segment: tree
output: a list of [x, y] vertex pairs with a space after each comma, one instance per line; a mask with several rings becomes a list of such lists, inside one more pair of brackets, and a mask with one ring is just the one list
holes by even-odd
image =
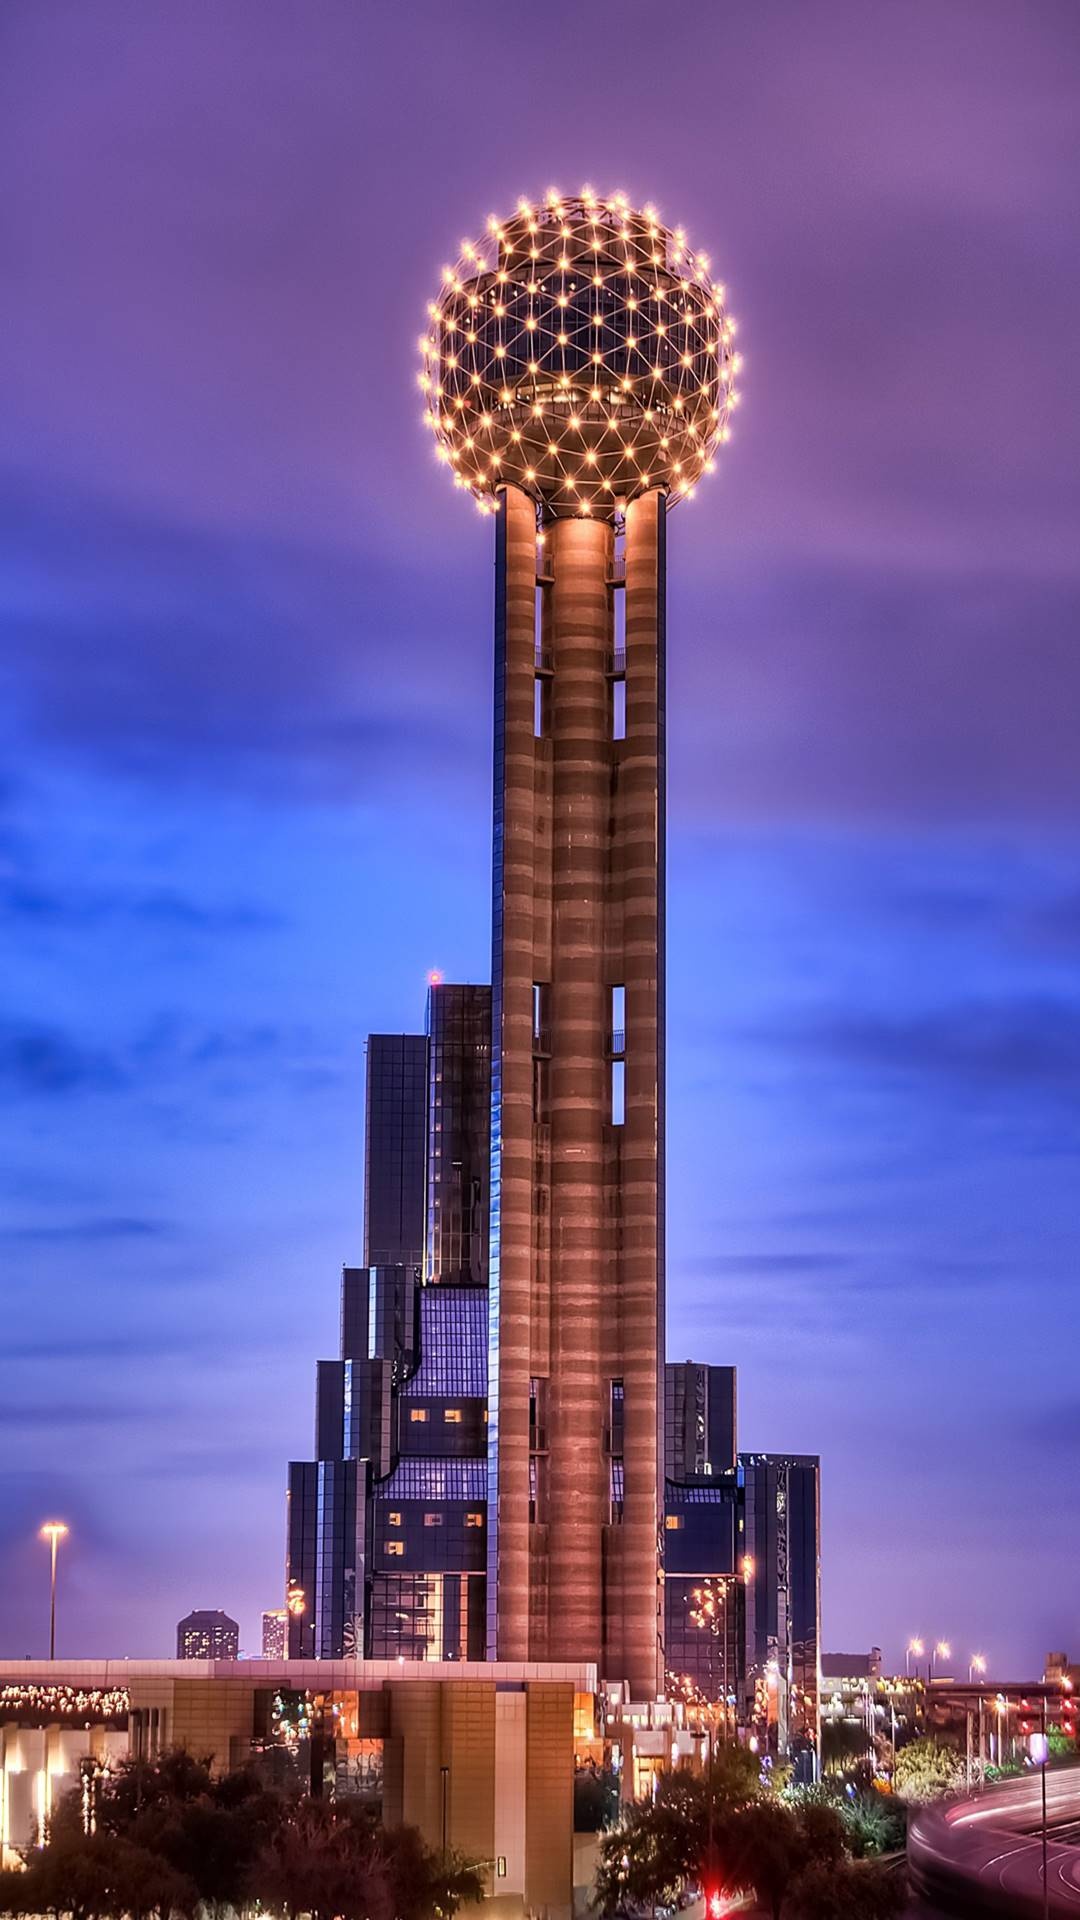
[[727, 1835], [730, 1864], [729, 1871], [738, 1887], [752, 1886], [759, 1902], [768, 1905], [774, 1920], [779, 1920], [783, 1900], [800, 1862], [801, 1836], [798, 1818], [784, 1807], [774, 1802], [762, 1801], [740, 1809], [730, 1822]]
[[797, 1877], [790, 1887], [786, 1912], [790, 1920], [894, 1920], [902, 1911], [906, 1897], [903, 1875], [888, 1873], [880, 1867], [840, 1860], [829, 1863], [819, 1861], [811, 1864]]
[[307, 1800], [290, 1809], [267, 1841], [253, 1868], [252, 1889], [261, 1903], [291, 1916], [309, 1912], [315, 1920], [335, 1915], [341, 1920], [393, 1920], [394, 1907], [389, 1865], [355, 1823], [340, 1817], [335, 1802]]
[[369, 1808], [352, 1801], [304, 1800], [284, 1808], [282, 1816], [255, 1864], [250, 1887], [262, 1904], [292, 1915], [334, 1916], [336, 1920], [428, 1920], [433, 1913], [451, 1917], [461, 1904], [480, 1901], [485, 1890], [481, 1870], [452, 1853], [445, 1860], [428, 1848], [415, 1828], [381, 1829]]
[[908, 1743], [898, 1754], [893, 1781], [894, 1791], [901, 1800], [916, 1803], [932, 1800], [958, 1788], [963, 1779], [963, 1764], [957, 1751], [932, 1737], [921, 1737]]
[[654, 1798], [635, 1802], [602, 1841], [594, 1904], [602, 1913], [613, 1913], [627, 1902], [639, 1904], [664, 1903], [674, 1899], [685, 1884], [702, 1880], [711, 1851], [719, 1858], [726, 1877], [733, 1871], [731, 1819], [763, 1794], [756, 1756], [733, 1743], [716, 1747], [710, 1763], [700, 1774], [681, 1769], [662, 1775]]
[[619, 1787], [617, 1774], [594, 1766], [578, 1768], [574, 1777], [574, 1830], [578, 1833], [595, 1833], [612, 1825], [619, 1815]]
[[209, 1920], [262, 1903], [290, 1915], [309, 1913], [320, 1920], [430, 1920], [434, 1913], [451, 1920], [460, 1904], [479, 1901], [485, 1892], [481, 1871], [456, 1856], [438, 1857], [413, 1828], [383, 1830], [370, 1807], [356, 1800], [326, 1801], [287, 1797], [266, 1790], [254, 1768], [213, 1776], [209, 1762], [178, 1752], [147, 1764], [128, 1762], [112, 1777], [98, 1782], [94, 1803], [95, 1832], [85, 1832], [81, 1789], [65, 1796], [57, 1808], [44, 1847], [33, 1854], [26, 1872], [0, 1874], [0, 1916], [55, 1915], [77, 1920], [175, 1920]]

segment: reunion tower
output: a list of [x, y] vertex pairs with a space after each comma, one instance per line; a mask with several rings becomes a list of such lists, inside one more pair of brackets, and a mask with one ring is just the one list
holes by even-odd
[[664, 1292], [664, 952], [666, 511], [710, 469], [736, 399], [734, 329], [706, 260], [651, 210], [589, 192], [520, 205], [445, 270], [422, 345], [427, 413], [441, 459], [496, 523], [488, 1566], [488, 1655], [504, 1660], [596, 1660], [605, 1679], [627, 1679], [635, 1698], [653, 1698], [662, 1682], [659, 1652]]

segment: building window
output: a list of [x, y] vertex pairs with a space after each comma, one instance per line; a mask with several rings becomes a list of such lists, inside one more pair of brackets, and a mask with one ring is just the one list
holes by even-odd
[[533, 1063], [533, 1119], [536, 1124], [547, 1124], [549, 1120], [549, 1061], [546, 1057], [534, 1056]]
[[384, 1552], [391, 1557], [404, 1557], [405, 1545], [403, 1541], [398, 1540], [384, 1541]]
[[626, 683], [624, 677], [612, 680], [612, 738], [617, 741], [626, 740]]
[[465, 1523], [467, 1528], [482, 1528], [484, 1524], [484, 1517], [482, 1513], [478, 1512], [468, 1512], [465, 1517]]
[[424, 1527], [436, 1527], [442, 1525], [444, 1516], [441, 1512], [425, 1512], [424, 1517]]
[[617, 1126], [622, 1126], [625, 1122], [625, 1059], [619, 1058], [611, 1062], [611, 1124]]
[[462, 1410], [459, 1408], [448, 1408], [444, 1410], [443, 1418], [445, 1424], [458, 1425], [462, 1424]]
[[665, 1518], [665, 1529], [669, 1531], [681, 1530], [683, 1527], [683, 1516], [680, 1514], [668, 1514]]
[[410, 1421], [413, 1423], [423, 1423], [428, 1421], [428, 1412], [426, 1408], [415, 1407], [410, 1409]]
[[388, 1524], [392, 1527], [400, 1528], [402, 1525], [402, 1514], [398, 1511], [390, 1511], [387, 1516]]
[[625, 1055], [626, 1021], [626, 993], [624, 984], [613, 984], [610, 989], [610, 1051], [614, 1057]]
[[550, 1052], [550, 982], [533, 982], [533, 1052], [542, 1054]]

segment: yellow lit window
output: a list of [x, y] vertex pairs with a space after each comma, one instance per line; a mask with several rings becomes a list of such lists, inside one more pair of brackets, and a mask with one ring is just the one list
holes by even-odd
[[428, 1417], [428, 1412], [426, 1408], [418, 1407], [410, 1408], [410, 1420], [414, 1423], [423, 1423], [427, 1421]]
[[466, 1514], [466, 1528], [482, 1528], [484, 1524], [484, 1517], [482, 1513], [478, 1512], [470, 1512]]
[[426, 1512], [424, 1516], [424, 1523], [425, 1527], [436, 1527], [443, 1525], [443, 1515], [439, 1512]]
[[401, 1528], [402, 1523], [402, 1517], [401, 1512], [389, 1512], [387, 1517], [389, 1526]]
[[670, 1531], [681, 1530], [683, 1526], [683, 1519], [682, 1515], [674, 1514], [668, 1514], [665, 1518], [665, 1528]]
[[444, 1422], [447, 1424], [462, 1424], [462, 1412], [460, 1408], [448, 1408], [444, 1410]]
[[405, 1550], [404, 1542], [397, 1540], [393, 1540], [384, 1542], [384, 1550], [387, 1555], [393, 1557], [403, 1557]]

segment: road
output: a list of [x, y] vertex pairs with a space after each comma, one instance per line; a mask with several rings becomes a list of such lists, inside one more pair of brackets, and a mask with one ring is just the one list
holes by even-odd
[[[1040, 1776], [1036, 1772], [973, 1796], [928, 1807], [911, 1822], [908, 1845], [909, 1874], [914, 1888], [929, 1900], [940, 1898], [970, 1914], [1008, 1914], [1016, 1920], [1042, 1920], [1043, 1902]], [[1049, 1771], [1046, 1781], [1048, 1823], [1047, 1872], [1050, 1915], [1056, 1920], [1080, 1918], [1080, 1766]], [[930, 1909], [912, 1909], [929, 1920]]]

